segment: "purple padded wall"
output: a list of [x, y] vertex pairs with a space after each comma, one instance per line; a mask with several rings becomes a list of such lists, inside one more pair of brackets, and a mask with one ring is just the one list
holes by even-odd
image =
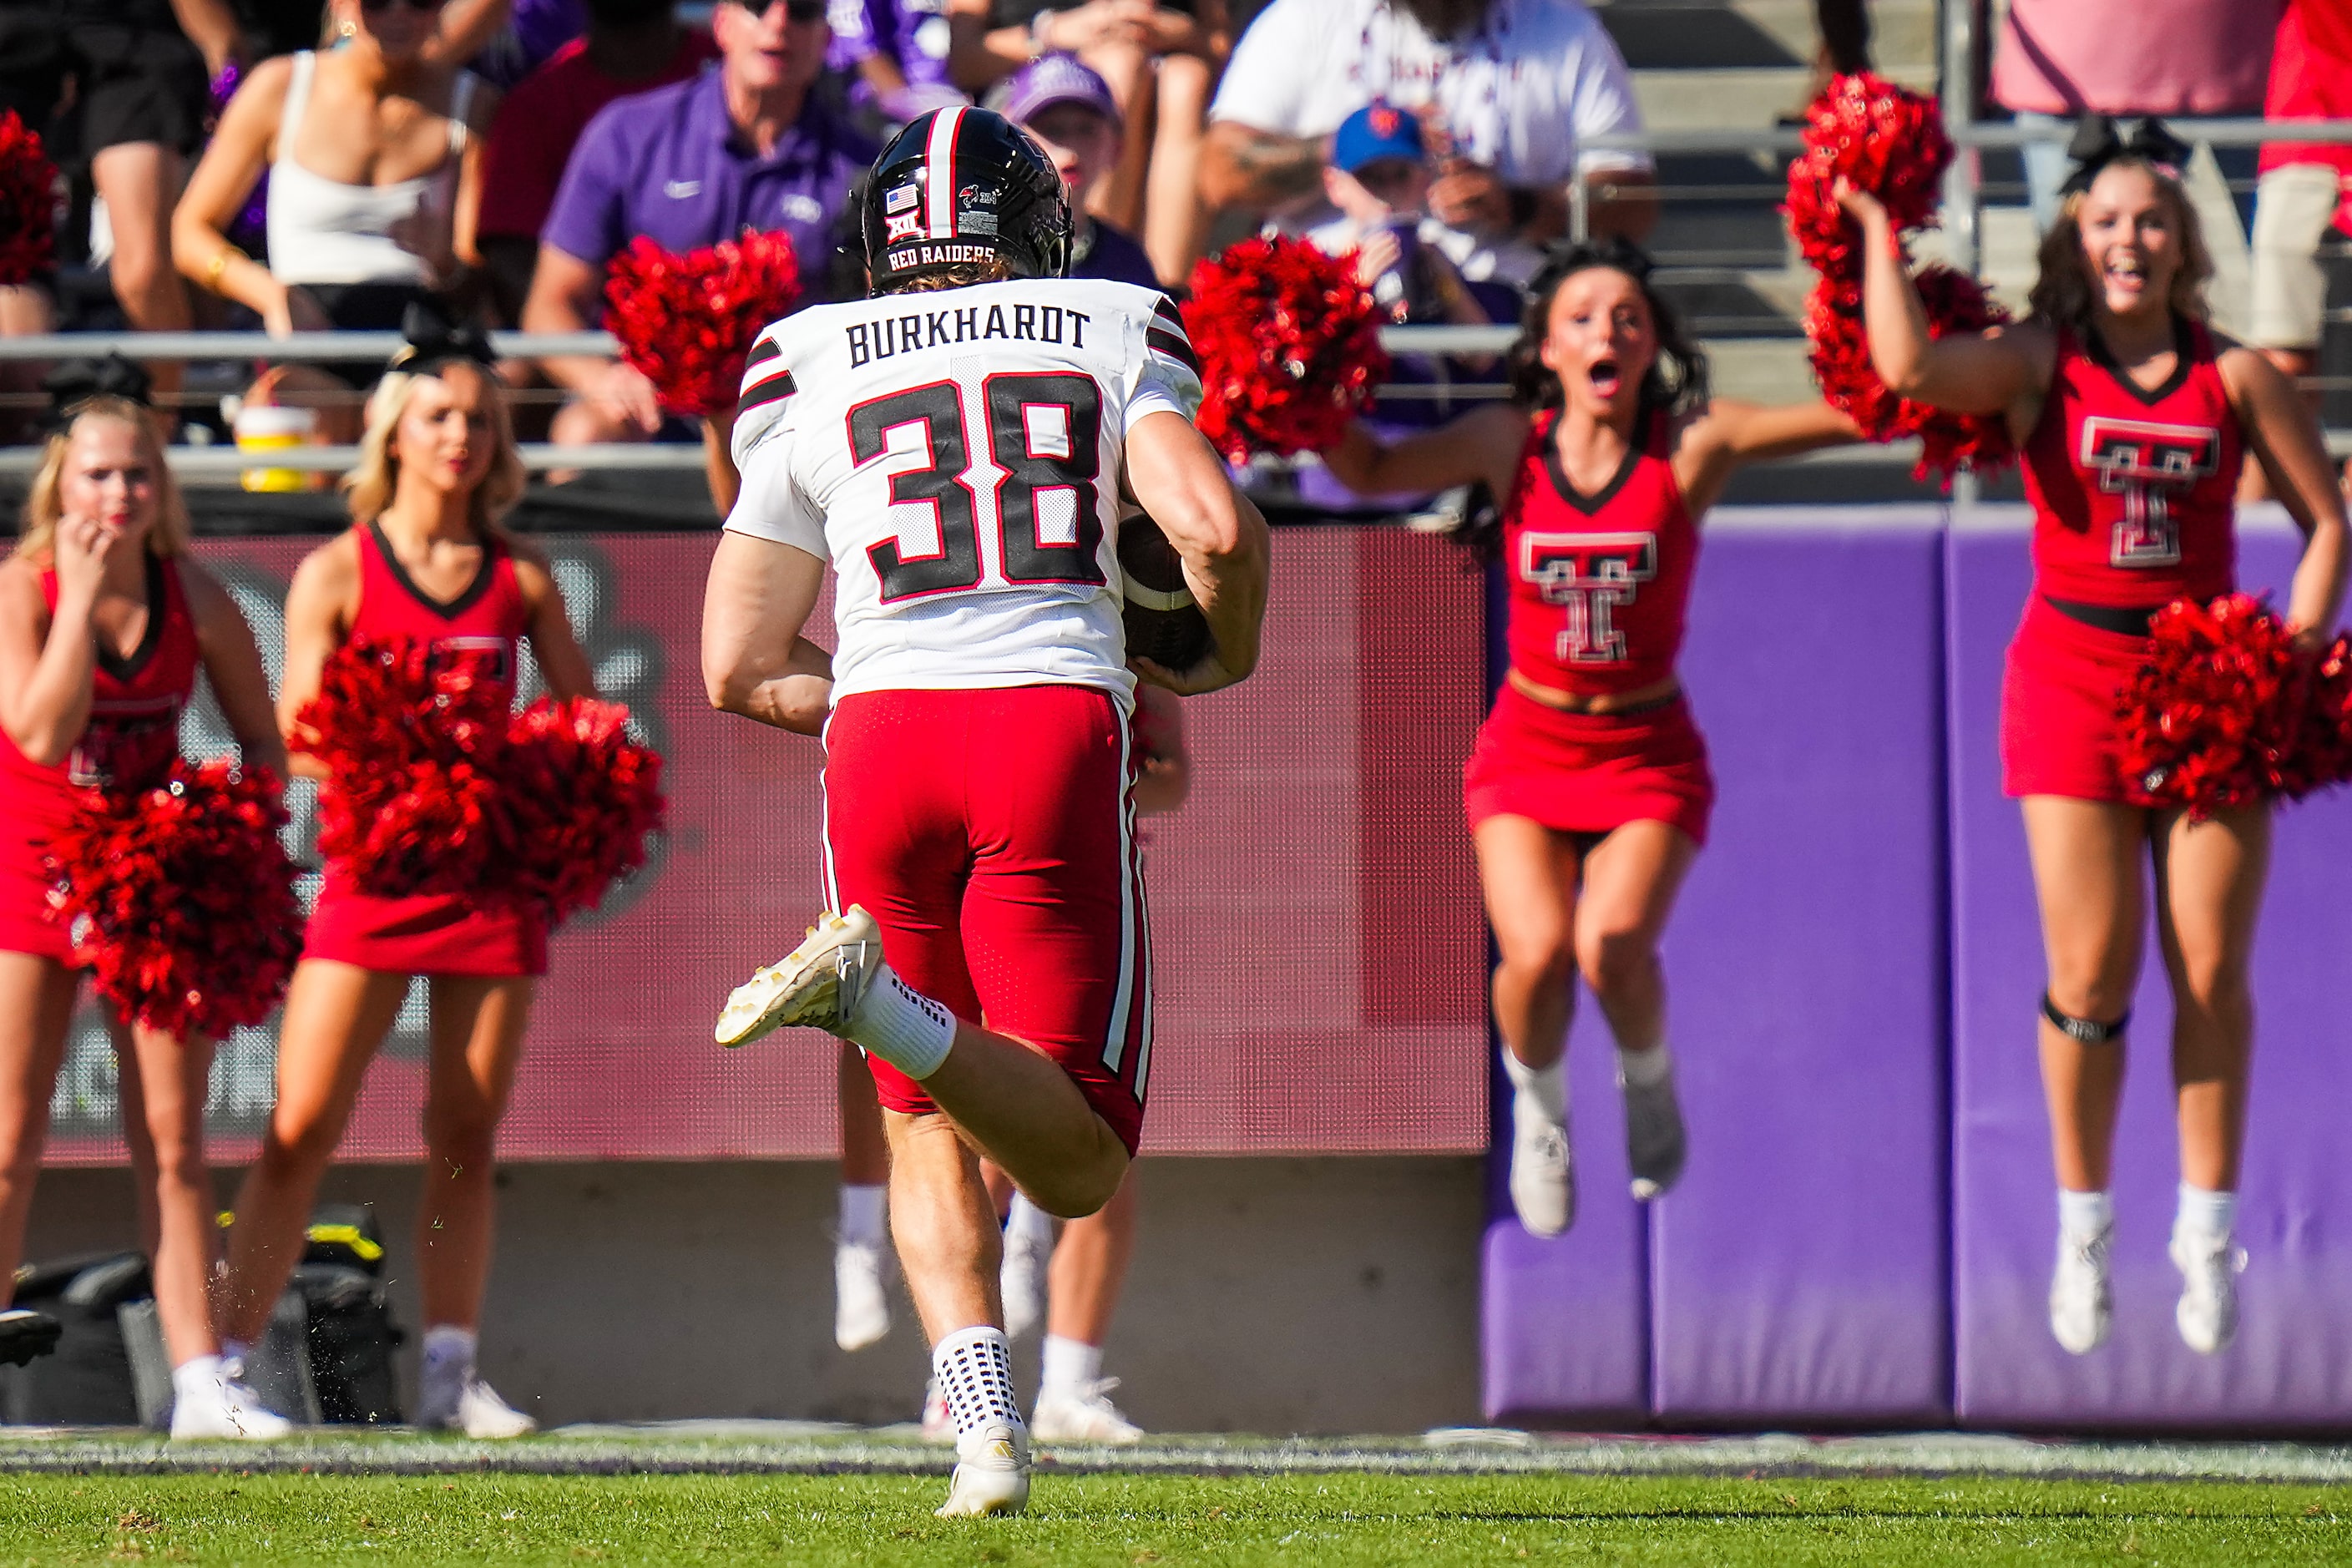
[[1723, 803], [1666, 942], [1675, 1039], [1694, 1144], [1690, 1172], [1648, 1225], [1626, 1192], [1622, 1124], [1606, 1029], [1586, 996], [1571, 1042], [1571, 1093], [1582, 1202], [1577, 1228], [1554, 1243], [1536, 1243], [1503, 1213], [1486, 1237], [1486, 1406], [1496, 1419], [1612, 1420], [1642, 1409], [1674, 1421], [1894, 1421], [1939, 1418], [1948, 1385], [1946, 1258], [1939, 510], [1858, 510], [1789, 523], [1782, 513], [1721, 511], [1709, 521], [1684, 669], [1712, 746]]
[[[2001, 657], [2030, 583], [2022, 508], [1972, 514], [1951, 537], [1949, 568], [1955, 983], [1955, 1250], [1958, 1413], [1967, 1425], [2019, 1427], [2352, 1426], [2352, 1169], [2344, 1150], [2345, 956], [2352, 951], [2352, 902], [2344, 898], [2344, 868], [2352, 866], [2352, 804], [2336, 796], [2282, 812], [2253, 978], [2260, 1017], [2239, 1234], [2252, 1260], [2242, 1281], [2242, 1331], [2229, 1352], [2202, 1359], [2179, 1342], [2171, 1317], [2179, 1279], [2164, 1257], [2178, 1175], [2166, 1047], [2170, 1016], [2160, 966], [2151, 947], [2137, 1006], [2116, 1176], [2115, 1331], [2107, 1345], [2082, 1359], [2065, 1354], [2049, 1336], [2044, 1299], [2055, 1241], [2053, 1184], [2034, 1050], [2033, 1006], [2044, 973], [2018, 807], [2000, 795], [1996, 731]], [[2241, 580], [2253, 590], [2284, 586], [2299, 542], [2273, 508], [2245, 529]]]
[[1941, 715], [1942, 509], [1912, 506], [1794, 514], [1788, 509], [1721, 509], [1710, 517], [1684, 666], [1721, 791], [1711, 838], [1679, 902], [1664, 946], [1692, 1163], [1652, 1218], [1654, 1410], [1673, 1423], [1937, 1421], [1949, 1415], [1945, 1153], [1946, 988]]

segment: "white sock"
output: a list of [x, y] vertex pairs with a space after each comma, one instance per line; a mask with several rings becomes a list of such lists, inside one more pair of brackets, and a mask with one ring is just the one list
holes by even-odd
[[1008, 1240], [1017, 1237], [1024, 1238], [1049, 1250], [1054, 1247], [1055, 1237], [1054, 1218], [1016, 1190], [1012, 1199], [1003, 1232]]
[[1631, 1052], [1621, 1047], [1617, 1052], [1618, 1079], [1621, 1087], [1652, 1088], [1667, 1080], [1673, 1072], [1673, 1060], [1666, 1044], [1663, 1039], [1652, 1048]]
[[172, 1376], [175, 1399], [183, 1402], [216, 1404], [221, 1400], [228, 1377], [222, 1354], [196, 1356], [173, 1367]]
[[423, 1342], [420, 1381], [428, 1383], [447, 1379], [463, 1384], [470, 1381], [475, 1370], [478, 1350], [478, 1335], [475, 1331], [452, 1325], [436, 1325], [427, 1330]]
[[2110, 1194], [2105, 1192], [2081, 1192], [2061, 1189], [2059, 1193], [2059, 1215], [2062, 1233], [2069, 1237], [2087, 1237], [2112, 1227], [2113, 1209]]
[[879, 1184], [845, 1184], [839, 1187], [838, 1241], [845, 1244], [872, 1247], [881, 1245], [886, 1238], [887, 1186]]
[[2234, 1192], [2201, 1189], [2182, 1182], [2179, 1188], [2176, 1230], [2195, 1232], [2226, 1238], [2233, 1233], [2237, 1198]]
[[236, 1367], [238, 1375], [242, 1376], [243, 1367], [251, 1360], [252, 1347], [247, 1342], [232, 1338], [225, 1337], [221, 1340], [219, 1355], [221, 1360]]
[[1100, 1382], [1103, 1355], [1102, 1348], [1084, 1342], [1048, 1333], [1044, 1342], [1041, 1400], [1056, 1394], [1084, 1397]]
[[907, 986], [886, 963], [879, 968], [844, 1033], [845, 1037], [913, 1079], [926, 1079], [938, 1069], [953, 1044], [956, 1024], [947, 1008]]
[[1003, 1424], [1025, 1429], [1013, 1385], [1009, 1343], [1002, 1329], [982, 1325], [952, 1332], [935, 1344], [932, 1355], [933, 1374], [946, 1399], [960, 1439], [992, 1425]]
[[1564, 1075], [1564, 1058], [1544, 1068], [1528, 1068], [1506, 1047], [1501, 1057], [1507, 1076], [1517, 1093], [1530, 1098], [1554, 1122], [1565, 1123], [1567, 1091]]

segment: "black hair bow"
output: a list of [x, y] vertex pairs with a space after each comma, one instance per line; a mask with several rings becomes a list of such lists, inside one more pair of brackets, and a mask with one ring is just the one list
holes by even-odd
[[420, 301], [408, 304], [402, 319], [403, 348], [391, 359], [390, 369], [416, 374], [424, 374], [441, 363], [458, 359], [488, 367], [496, 361], [485, 334], [475, 326], [455, 324], [431, 305]]
[[54, 367], [41, 383], [51, 406], [44, 424], [51, 430], [64, 430], [82, 407], [97, 397], [112, 396], [146, 407], [151, 405], [151, 377], [142, 366], [112, 353], [103, 357], [72, 360]]
[[2177, 171], [2187, 164], [2191, 149], [2154, 117], [2139, 119], [2126, 132], [2109, 116], [2091, 116], [2078, 122], [2066, 150], [2075, 166], [2061, 187], [2061, 195], [2085, 191], [2106, 164], [2126, 157], [2141, 159], [2168, 171]]

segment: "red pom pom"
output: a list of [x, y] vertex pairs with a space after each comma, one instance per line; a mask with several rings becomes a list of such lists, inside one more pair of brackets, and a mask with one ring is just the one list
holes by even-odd
[[1327, 448], [1339, 441], [1349, 420], [1367, 410], [1391, 363], [1377, 336], [1383, 317], [1355, 274], [1352, 256], [1332, 257], [1302, 239], [1250, 237], [1196, 265], [1192, 299], [1181, 308], [1189, 337], [1201, 361], [1205, 396], [1198, 428], [1227, 458], [1239, 463], [1255, 451], [1284, 455]]
[[320, 797], [320, 852], [349, 871], [360, 889], [381, 898], [468, 891], [478, 879], [492, 837], [497, 752], [504, 742], [509, 706], [509, 688], [495, 677], [496, 652], [439, 649], [415, 639], [352, 637], [332, 653], [322, 667], [320, 692], [298, 713], [298, 723], [313, 734], [305, 749], [327, 765], [331, 775]]
[[[1916, 436], [1924, 446], [1914, 477], [1948, 476], [1965, 462], [1980, 473], [2016, 460], [2005, 415], [1961, 415], [1901, 397], [1884, 385], [1871, 361], [1856, 289], [1825, 277], [1809, 300], [1804, 327], [1812, 345], [1811, 360], [1825, 400], [1853, 418], [1866, 439], [1882, 443]], [[2009, 319], [1974, 279], [1939, 265], [1926, 268], [1916, 279], [1933, 339], [1956, 331], [1973, 332]]]
[[606, 285], [607, 327], [618, 338], [624, 359], [652, 381], [665, 407], [691, 418], [721, 412], [736, 403], [747, 353], [760, 331], [790, 310], [802, 293], [800, 272], [791, 239], [782, 233], [747, 232], [740, 238], [677, 256], [641, 235], [611, 261]]
[[40, 136], [26, 126], [16, 111], [0, 111], [0, 286], [20, 286], [54, 269], [54, 195], [57, 170], [45, 153]]
[[302, 916], [294, 891], [294, 868], [277, 835], [287, 820], [279, 781], [266, 768], [243, 769], [224, 760], [195, 766], [178, 760], [164, 785], [132, 793], [87, 792], [68, 828], [47, 846], [50, 866], [65, 888], [55, 914], [74, 927], [77, 943], [90, 955], [99, 990], [126, 1018], [166, 1033], [222, 1037], [236, 1026], [259, 1024], [280, 1001], [300, 950]]
[[1935, 226], [1942, 177], [1954, 152], [1935, 100], [1866, 72], [1833, 77], [1807, 110], [1802, 153], [1790, 165], [1787, 212], [1797, 241], [1807, 260], [1825, 275], [1859, 274], [1858, 228], [1848, 220], [1831, 195], [1833, 180], [1841, 175], [1877, 197], [1887, 209], [1896, 230]]
[[628, 736], [626, 707], [587, 698], [562, 703], [543, 699], [514, 719], [500, 761], [501, 851], [499, 868], [484, 895], [535, 904], [554, 922], [599, 903], [612, 882], [644, 865], [646, 836], [660, 828], [665, 805], [659, 784], [662, 758]]
[[2185, 808], [2195, 820], [2276, 795], [2298, 796], [2323, 781], [2310, 777], [2308, 763], [2297, 754], [2307, 742], [2306, 726], [2313, 718], [2314, 684], [2282, 621], [2256, 598], [2237, 593], [2205, 605], [2178, 599], [2152, 617], [2148, 655], [2119, 700], [2119, 767], [2128, 789], [2151, 804]]

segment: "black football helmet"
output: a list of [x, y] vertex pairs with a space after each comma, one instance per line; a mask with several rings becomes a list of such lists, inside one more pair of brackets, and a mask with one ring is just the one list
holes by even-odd
[[919, 277], [948, 268], [1001, 262], [1018, 277], [1059, 277], [1067, 271], [1073, 224], [1061, 176], [1040, 148], [1003, 116], [984, 109], [957, 106], [930, 111], [911, 121], [886, 145], [874, 164], [862, 198], [862, 233], [871, 296], [889, 293]]

